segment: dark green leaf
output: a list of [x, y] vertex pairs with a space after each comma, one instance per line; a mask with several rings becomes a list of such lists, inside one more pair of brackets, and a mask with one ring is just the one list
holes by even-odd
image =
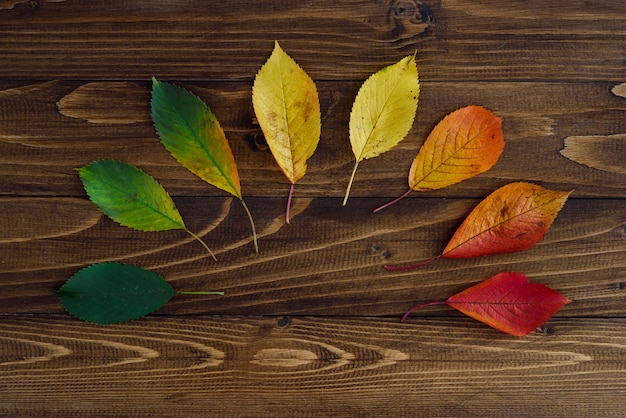
[[177, 293], [161, 276], [150, 271], [131, 265], [116, 263], [99, 263], [92, 265], [77, 272], [55, 293], [66, 310], [72, 315], [86, 321], [101, 324], [108, 324], [126, 322], [146, 315], [160, 308]]

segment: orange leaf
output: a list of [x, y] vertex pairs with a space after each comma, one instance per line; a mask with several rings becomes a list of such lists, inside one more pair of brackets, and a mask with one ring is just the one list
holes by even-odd
[[427, 264], [441, 257], [448, 258], [465, 258], [476, 257], [520, 251], [529, 248], [541, 240], [548, 230], [571, 192], [562, 192], [549, 190], [533, 184], [522, 182], [516, 182], [504, 186], [496, 190], [476, 206], [459, 227], [440, 256], [414, 266], [403, 267], [385, 266], [388, 270], [401, 270], [417, 268]]
[[374, 213], [400, 200], [412, 191], [427, 191], [439, 189], [453, 185], [487, 171], [496, 163], [504, 148], [504, 143], [501, 125], [502, 119], [494, 115], [491, 111], [476, 105], [471, 105], [452, 112], [436, 125], [420, 149], [411, 166], [408, 178], [410, 189], [406, 193], [389, 203], [377, 208]]
[[479, 106], [472, 105], [457, 110], [446, 116], [433, 130], [427, 138], [413, 162], [409, 174], [409, 185], [413, 190], [420, 191], [435, 190], [455, 184], [486, 171], [496, 163], [504, 147], [503, 136], [501, 126], [502, 119], [494, 115], [491, 111]]
[[432, 302], [416, 306], [403, 315], [402, 321], [406, 320], [409, 314], [422, 307], [437, 304], [446, 304], [477, 320], [503, 332], [517, 336], [527, 335], [550, 318], [571, 300], [554, 290], [542, 284], [530, 283], [528, 277], [520, 273], [512, 272], [504, 272], [496, 275], [449, 298], [444, 302]]
[[475, 257], [519, 251], [529, 248], [541, 240], [548, 230], [571, 192], [552, 191], [533, 184], [521, 182], [506, 185], [495, 191], [475, 207], [457, 230], [443, 252], [443, 258], [462, 258]]

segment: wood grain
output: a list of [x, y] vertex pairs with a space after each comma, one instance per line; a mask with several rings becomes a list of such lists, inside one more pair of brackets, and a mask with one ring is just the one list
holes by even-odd
[[[405, 416], [620, 417], [626, 409], [626, 306], [624, 300], [626, 285], [626, 2], [611, 0], [436, 0], [254, 1], [0, 0], [0, 347], [0, 417], [158, 416], [333, 417]], [[270, 154], [254, 118], [251, 101], [252, 80], [277, 40], [317, 83], [323, 119], [320, 144], [295, 192], [290, 226], [283, 221], [289, 185]], [[556, 190], [574, 190], [546, 237], [528, 251], [467, 260], [442, 259], [417, 271], [388, 272], [383, 264], [413, 264], [438, 255], [470, 209], [499, 186], [524, 179]], [[186, 87], [208, 103], [224, 127], [239, 168], [243, 193], [259, 231], [260, 254], [254, 254], [248, 218], [239, 202], [198, 179], [177, 164], [157, 140], [149, 115], [151, 76]], [[406, 191], [409, 165], [429, 132], [444, 115], [469, 104], [482, 105], [503, 118], [505, 151], [493, 170], [437, 193], [417, 193], [375, 215], [371, 210]], [[225, 290], [225, 296], [176, 296], [161, 309], [141, 320], [105, 327], [82, 322], [66, 314], [52, 291], [79, 269], [101, 261], [129, 262], [162, 274], [177, 290]], [[389, 153], [361, 163], [346, 208], [341, 202], [354, 161], [348, 137], [350, 110], [359, 87], [370, 74], [415, 52], [422, 86], [416, 120], [408, 137]], [[105, 157], [137, 164], [167, 187], [190, 230], [202, 236], [219, 257], [215, 263], [202, 246], [181, 230], [148, 234], [124, 228], [105, 217], [88, 201], [74, 168]], [[573, 301], [533, 334], [520, 338], [504, 335], [444, 305], [416, 312], [404, 325], [397, 322], [405, 310], [421, 302], [441, 300], [501, 271], [517, 271], [564, 294]]]
[[574, 161], [599, 170], [626, 174], [626, 134], [617, 134], [608, 136], [579, 136], [569, 137], [565, 139], [565, 147], [561, 152], [562, 155]]
[[[178, 290], [226, 291], [225, 297], [176, 297], [160, 311], [167, 314], [333, 315], [398, 315], [418, 302], [441, 300], [501, 271], [520, 271], [537, 281], [559, 290], [575, 302], [563, 309], [567, 316], [624, 316], [626, 312], [623, 302], [626, 261], [626, 213], [621, 200], [575, 199], [568, 201], [545, 238], [533, 248], [523, 252], [464, 260], [441, 260], [420, 270], [405, 272], [390, 272], [383, 269], [384, 264], [412, 264], [438, 255], [463, 219], [479, 201], [475, 199], [411, 199], [374, 215], [370, 211], [382, 201], [375, 199], [356, 199], [351, 208], [341, 208], [341, 199], [295, 199], [292, 224], [284, 224], [284, 199], [249, 199], [248, 204], [256, 220], [261, 252], [255, 255], [245, 212], [237, 201], [229, 198], [177, 198], [176, 202], [189, 228], [201, 235], [219, 258], [215, 263], [199, 244], [182, 231], [151, 233], [129, 230], [100, 215], [95, 207], [87, 207], [84, 200], [45, 198], [38, 202], [39, 210], [4, 228], [8, 237], [0, 243], [4, 261], [0, 266], [0, 296], [2, 312], [62, 312], [61, 306], [48, 289], [59, 286], [79, 269], [95, 262], [116, 261], [135, 264], [162, 274]], [[0, 212], [11, 210], [21, 213], [20, 202], [31, 205], [32, 199], [0, 199]], [[57, 225], [54, 233], [41, 234], [49, 222]], [[428, 312], [456, 314], [444, 306]], [[72, 214], [82, 212], [82, 220], [74, 221]]]
[[[626, 132], [626, 101], [611, 92], [615, 83], [466, 83], [458, 82], [434, 83], [422, 82], [420, 103], [413, 129], [400, 145], [380, 157], [362, 162], [350, 196], [394, 198], [407, 190], [408, 168], [431, 129], [447, 114], [470, 103], [481, 104], [503, 118], [505, 150], [496, 167], [482, 175], [448, 189], [424, 194], [428, 196], [447, 196], [484, 197], [495, 188], [516, 180], [539, 182], [553, 188], [567, 190], [575, 189], [575, 196], [624, 197], [626, 193], [626, 176], [622, 170], [599, 171], [563, 157], [561, 153], [565, 138], [584, 135], [616, 135]], [[85, 83], [53, 81], [4, 88], [0, 93], [0, 195], [85, 195], [74, 169], [95, 160], [106, 158], [120, 159], [138, 165], [160, 180], [172, 195], [225, 195], [221, 191], [208, 186], [179, 165], [160, 144], [150, 121], [149, 107], [150, 83], [120, 82], [95, 82]], [[215, 82], [211, 83], [181, 83], [205, 100], [216, 114], [228, 137], [240, 171], [244, 196], [282, 196], [287, 194], [289, 186], [254, 124], [250, 83]], [[343, 196], [354, 162], [348, 138], [349, 112], [360, 83], [321, 82], [318, 86], [324, 120], [319, 148], [309, 162], [307, 174], [296, 186], [296, 197]], [[623, 154], [625, 144], [619, 144], [614, 148], [594, 147], [598, 158], [615, 159], [615, 150]]]
[[426, 1], [408, 0], [353, 0], [345, 1], [323, 0], [277, 4], [274, 0], [238, 0], [219, 3], [158, 1], [139, 4], [122, 0], [91, 0], [88, 7], [82, 7], [71, 1], [57, 2], [9, 0], [0, 14], [0, 75], [12, 78], [144, 79], [151, 76], [191, 79], [231, 79], [251, 80], [270, 53], [275, 39], [302, 65], [314, 80], [361, 80], [381, 67], [381, 63], [397, 61], [401, 57], [418, 51], [417, 63], [424, 80], [569, 80], [624, 81], [623, 59], [626, 30], [622, 17], [626, 8], [622, 1], [598, 0], [591, 3], [582, 0], [547, 4], [541, 0], [518, 2], [487, 0]]
[[134, 416], [380, 416], [428, 416], [476, 416], [488, 411], [506, 411], [507, 416], [617, 416], [616, 411], [625, 406], [622, 394], [626, 389], [626, 372], [621, 365], [626, 359], [625, 320], [553, 320], [533, 334], [522, 338], [507, 336], [467, 319], [425, 319], [409, 324], [378, 318], [311, 318], [307, 317], [245, 318], [201, 317], [144, 319], [126, 325], [102, 327], [84, 324], [62, 317], [6, 316], [0, 324], [0, 414], [10, 416], [115, 416], [122, 410]]

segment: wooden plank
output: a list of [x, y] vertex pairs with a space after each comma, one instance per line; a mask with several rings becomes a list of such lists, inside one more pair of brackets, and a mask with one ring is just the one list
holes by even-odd
[[[574, 301], [562, 311], [568, 316], [626, 316], [624, 297], [626, 258], [626, 215], [622, 199], [570, 199], [543, 240], [533, 248], [522, 252], [465, 260], [442, 259], [417, 271], [390, 272], [383, 269], [384, 264], [412, 264], [438, 255], [462, 220], [479, 200], [473, 199], [415, 199], [400, 203], [375, 215], [370, 211], [383, 201], [379, 199], [355, 199], [348, 208], [341, 208], [341, 199], [294, 199], [292, 224], [284, 224], [284, 199], [270, 198], [247, 199], [259, 232], [260, 253], [255, 255], [251, 240], [251, 232], [244, 210], [235, 198], [176, 198], [177, 204], [189, 228], [202, 236], [219, 258], [215, 263], [199, 243], [182, 231], [147, 233], [124, 228], [105, 217], [87, 200], [68, 198], [0, 198], [0, 213], [6, 214], [1, 228], [0, 305], [4, 313], [63, 312], [59, 302], [49, 289], [58, 287], [79, 269], [95, 262], [118, 261], [137, 265], [160, 273], [178, 290], [218, 290], [227, 292], [223, 297], [176, 297], [159, 312], [169, 314], [304, 315], [392, 315], [396, 317], [415, 304], [431, 300], [441, 300], [499, 272], [518, 271], [563, 293]], [[447, 307], [433, 307], [431, 311], [442, 315], [456, 314]]]
[[411, 324], [400, 324], [393, 320], [373, 318], [311, 318], [307, 317], [247, 318], [200, 317], [143, 319], [126, 325], [100, 327], [61, 317], [5, 316], [0, 324], [0, 413], [5, 416], [117, 416], [121, 413], [137, 416], [380, 416], [382, 410], [386, 416], [491, 416], [498, 410], [509, 416], [621, 416], [625, 408], [626, 374], [626, 324], [624, 319], [554, 320], [534, 334], [521, 338], [501, 334], [467, 318], [458, 320], [427, 318]]
[[272, 0], [237, 0], [219, 3], [158, 1], [142, 4], [120, 0], [91, 0], [88, 7], [78, 7], [71, 1], [32, 1], [6, 0], [0, 7], [0, 74], [4, 78], [144, 79], [151, 75], [192, 79], [251, 79], [270, 53], [274, 40], [278, 40], [316, 80], [361, 80], [387, 62], [395, 62], [403, 56], [418, 51], [418, 63], [424, 80], [624, 80], [623, 46], [626, 41], [625, 2], [612, 0], [584, 1], [552, 1], [534, 0], [519, 2], [492, 0], [419, 1], [415, 0], [367, 0], [295, 2], [278, 4]]
[[[539, 182], [555, 189], [575, 190], [575, 196], [626, 197], [626, 173], [621, 163], [626, 155], [626, 142], [621, 137], [626, 131], [626, 103], [616, 83], [501, 83], [423, 82], [416, 120], [407, 138], [390, 152], [360, 164], [351, 196], [394, 197], [406, 191], [409, 166], [428, 133], [443, 116], [460, 107], [473, 103], [487, 107], [502, 117], [506, 145], [504, 154], [494, 168], [481, 176], [440, 191], [423, 194], [427, 196], [448, 196], [483, 197], [497, 187], [516, 180]], [[75, 82], [52, 81], [32, 84], [5, 82], [0, 93], [0, 195], [85, 195], [73, 168], [101, 158], [121, 159], [139, 166], [158, 178], [173, 195], [224, 195], [220, 191], [208, 186], [176, 163], [159, 143], [150, 120], [149, 109], [150, 85], [146, 82]], [[287, 193], [288, 185], [254, 124], [250, 82], [180, 83], [202, 97], [212, 108], [225, 128], [239, 167], [244, 195], [263, 196], [282, 196]], [[352, 102], [361, 83], [318, 82], [323, 118], [321, 143], [309, 163], [308, 172], [296, 189], [297, 196], [343, 196], [354, 162], [347, 129]], [[568, 152], [561, 153], [568, 138], [589, 136], [583, 151], [572, 154], [572, 149], [580, 146], [580, 140], [570, 139]], [[581, 154], [593, 156], [593, 161], [579, 158]]]
[[[228, 2], [95, 0], [0, 0], [0, 245], [0, 416], [20, 417], [117, 416], [346, 416], [623, 416], [626, 409], [626, 306], [623, 299], [626, 286], [626, 65], [626, 2], [611, 0], [424, 0], [316, 0], [301, 2], [234, 0]], [[323, 118], [322, 138], [305, 178], [296, 186], [291, 225], [283, 222], [288, 186], [259, 133], [251, 106], [251, 80], [270, 53], [275, 39], [299, 62], [318, 84]], [[248, 219], [239, 202], [199, 180], [176, 163], [157, 141], [149, 116], [150, 76], [184, 85], [208, 102], [225, 128], [239, 166], [245, 198], [257, 224], [261, 252], [254, 254]], [[574, 192], [544, 239], [528, 251], [467, 260], [439, 260], [417, 271], [388, 272], [384, 264], [412, 264], [437, 256], [470, 209], [497, 187], [520, 179]], [[371, 210], [406, 191], [408, 167], [432, 127], [448, 112], [475, 102], [502, 116], [506, 148], [498, 164], [485, 174], [442, 191], [416, 194], [377, 214]], [[80, 268], [105, 260], [132, 263], [161, 274], [178, 290], [224, 290], [225, 296], [177, 296], [152, 315], [126, 324], [99, 327], [68, 316], [52, 292]], [[421, 83], [420, 107], [410, 136], [393, 151], [361, 163], [347, 208], [340, 205], [353, 164], [347, 129], [351, 106], [359, 86], [370, 74], [416, 51]], [[87, 199], [74, 168], [102, 158], [117, 158], [136, 164], [161, 181], [172, 195], [189, 228], [204, 238], [218, 256], [217, 263], [184, 231], [145, 233], [127, 229], [106, 218]], [[519, 271], [573, 299], [557, 315], [526, 337], [517, 338], [498, 332], [444, 305], [418, 311], [403, 325], [398, 320], [405, 310], [424, 301], [439, 301], [501, 271]]]

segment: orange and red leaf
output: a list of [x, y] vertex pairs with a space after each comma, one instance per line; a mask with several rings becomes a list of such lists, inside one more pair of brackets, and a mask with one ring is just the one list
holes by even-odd
[[520, 251], [531, 247], [544, 237], [571, 192], [552, 191], [533, 184], [522, 182], [516, 182], [504, 186], [496, 190], [475, 207], [457, 230], [442, 253], [443, 258], [463, 258], [476, 257]]
[[441, 254], [431, 259], [415, 265], [405, 266], [384, 265], [386, 270], [408, 270], [422, 267], [442, 258], [468, 258], [522, 251], [531, 247], [543, 238], [549, 229], [571, 192], [553, 191], [530, 183], [516, 182], [501, 187], [488, 196], [474, 208], [459, 227]]

